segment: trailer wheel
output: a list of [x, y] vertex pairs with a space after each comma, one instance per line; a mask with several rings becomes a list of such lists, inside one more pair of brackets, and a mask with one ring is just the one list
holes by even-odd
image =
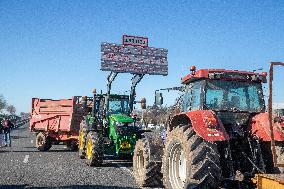
[[87, 132], [87, 128], [86, 121], [84, 120], [80, 123], [80, 127], [78, 140], [79, 156], [82, 159], [84, 159], [86, 154], [86, 144]]
[[[136, 143], [134, 151], [133, 160], [133, 174], [135, 179], [137, 183], [140, 187], [147, 187], [162, 186], [162, 179], [161, 166], [163, 146], [163, 142], [160, 136], [153, 133], [146, 133], [142, 135], [142, 139], [139, 139]], [[154, 158], [153, 159], [153, 154], [156, 157]]]
[[213, 188], [217, 188], [221, 180], [221, 169], [219, 161], [220, 157], [215, 143], [211, 143], [204, 140], [196, 134], [190, 125], [179, 125], [168, 133], [166, 141], [163, 159], [162, 168], [164, 182], [165, 188], [177, 188], [181, 189], [196, 188], [204, 188], [208, 189]]
[[103, 138], [96, 132], [90, 131], [87, 136], [86, 145], [86, 161], [87, 165], [92, 166], [101, 166], [103, 162]]
[[45, 133], [41, 132], [37, 134], [36, 137], [36, 146], [39, 151], [46, 151], [50, 149], [52, 145], [52, 143], [50, 137], [48, 137]]

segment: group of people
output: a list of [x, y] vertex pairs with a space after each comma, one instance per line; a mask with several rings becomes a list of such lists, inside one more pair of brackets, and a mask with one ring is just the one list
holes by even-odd
[[10, 131], [13, 125], [11, 121], [7, 118], [4, 118], [0, 123], [0, 147], [7, 147], [7, 146], [11, 147], [11, 144]]

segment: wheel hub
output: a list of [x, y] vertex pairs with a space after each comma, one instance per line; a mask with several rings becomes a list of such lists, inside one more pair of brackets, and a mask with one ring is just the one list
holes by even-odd
[[136, 157], [137, 162], [137, 166], [138, 174], [141, 175], [142, 173], [142, 169], [144, 169], [144, 161], [143, 152], [141, 149], [137, 154], [137, 159]]
[[168, 159], [169, 163], [169, 177], [172, 188], [183, 188], [183, 187], [185, 184], [187, 176], [186, 173], [186, 159], [184, 151], [180, 143], [176, 143], [172, 145]]
[[82, 150], [83, 148], [83, 131], [80, 131], [79, 138], [79, 149]]
[[87, 158], [90, 159], [92, 158], [92, 140], [90, 139], [88, 139], [87, 144]]
[[38, 137], [38, 145], [41, 146], [44, 144], [44, 139], [42, 137]]

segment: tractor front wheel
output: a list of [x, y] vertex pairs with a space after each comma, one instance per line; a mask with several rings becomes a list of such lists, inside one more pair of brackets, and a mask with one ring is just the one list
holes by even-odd
[[220, 157], [217, 149], [217, 145], [204, 140], [196, 134], [190, 125], [179, 125], [168, 133], [166, 141], [163, 159], [162, 168], [164, 183], [166, 188], [182, 189], [201, 188], [211, 189], [212, 188], [217, 188], [221, 180], [221, 170], [219, 161]]
[[39, 151], [47, 151], [52, 147], [52, 143], [50, 137], [48, 137], [48, 135], [42, 132], [41, 132], [37, 134], [36, 137], [36, 146]]
[[145, 187], [162, 186], [162, 182], [161, 163], [162, 158], [163, 144], [162, 140], [160, 136], [155, 134], [156, 133], [146, 133], [142, 135], [142, 139], [139, 139], [136, 143], [134, 151], [133, 160], [133, 174], [135, 179], [137, 183], [140, 187]]
[[96, 132], [90, 131], [87, 136], [86, 143], [86, 161], [87, 165], [92, 166], [101, 166], [103, 162], [103, 138]]

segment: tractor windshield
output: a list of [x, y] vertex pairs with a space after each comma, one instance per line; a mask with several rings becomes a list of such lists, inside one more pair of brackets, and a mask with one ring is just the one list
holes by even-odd
[[109, 106], [108, 110], [110, 114], [127, 114], [129, 110], [129, 100], [127, 99], [119, 99], [111, 98], [109, 102]]
[[224, 111], [247, 112], [261, 112], [264, 108], [264, 102], [263, 98], [262, 87], [260, 83], [244, 82], [236, 81], [214, 80], [208, 80], [205, 89], [205, 104], [206, 108], [219, 111]]

